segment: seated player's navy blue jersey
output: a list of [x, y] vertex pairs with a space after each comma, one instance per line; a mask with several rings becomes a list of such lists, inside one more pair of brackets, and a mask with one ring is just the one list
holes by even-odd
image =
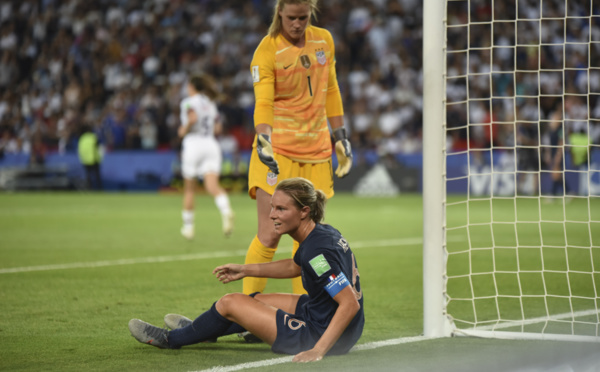
[[338, 306], [337, 302], [332, 299], [341, 290], [347, 286], [352, 287], [360, 305], [360, 309], [339, 339], [328, 354], [346, 353], [357, 341], [361, 336], [364, 324], [364, 314], [363, 299], [358, 270], [354, 256], [348, 244], [339, 231], [329, 225], [318, 224], [301, 244], [294, 257], [294, 262], [301, 267], [303, 285], [308, 293], [309, 299], [296, 309], [296, 314], [302, 315], [315, 333], [322, 335], [329, 324]]

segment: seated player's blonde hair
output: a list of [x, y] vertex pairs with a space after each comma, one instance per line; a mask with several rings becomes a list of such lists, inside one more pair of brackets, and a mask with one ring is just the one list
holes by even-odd
[[[277, 0], [275, 4], [272, 22], [269, 28], [268, 35], [274, 38], [281, 32], [282, 27], [281, 22], [281, 18], [279, 15], [279, 11], [281, 11], [285, 5], [290, 4], [308, 4], [311, 12], [311, 16], [316, 19], [316, 14], [319, 10], [317, 6], [318, 0]], [[308, 25], [312, 24], [310, 19], [309, 19]]]
[[323, 220], [327, 198], [323, 191], [315, 189], [314, 186], [310, 180], [300, 177], [299, 177], [282, 180], [276, 187], [275, 191], [281, 191], [293, 198], [298, 208], [300, 209], [306, 206], [310, 207], [310, 217], [315, 223], [319, 223]]

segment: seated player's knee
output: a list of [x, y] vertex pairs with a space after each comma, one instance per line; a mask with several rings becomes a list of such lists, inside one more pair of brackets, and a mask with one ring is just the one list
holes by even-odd
[[219, 313], [226, 318], [233, 314], [231, 313], [240, 307], [240, 302], [243, 298], [248, 296], [241, 293], [231, 293], [224, 295], [218, 302], [217, 300], [216, 308]]

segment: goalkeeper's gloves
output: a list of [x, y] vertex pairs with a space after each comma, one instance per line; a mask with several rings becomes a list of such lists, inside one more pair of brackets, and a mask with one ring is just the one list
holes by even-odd
[[353, 155], [351, 150], [351, 146], [346, 134], [346, 130], [342, 127], [343, 128], [338, 128], [333, 131], [335, 142], [335, 149], [338, 161], [338, 166], [335, 173], [339, 178], [343, 178], [349, 173], [352, 166]]
[[257, 134], [257, 150], [258, 156], [261, 162], [268, 166], [271, 171], [276, 174], [279, 174], [278, 164], [276, 160], [274, 159], [274, 155], [269, 135], [265, 134]]

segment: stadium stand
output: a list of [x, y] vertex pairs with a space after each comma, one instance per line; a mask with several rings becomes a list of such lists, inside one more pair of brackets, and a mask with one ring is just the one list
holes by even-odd
[[[75, 151], [82, 125], [93, 125], [108, 153], [122, 151], [166, 152], [179, 149], [176, 129], [179, 124], [178, 106], [187, 74], [200, 70], [216, 75], [223, 95], [219, 108], [224, 117], [225, 131], [219, 138], [227, 157], [245, 159], [254, 137], [252, 117], [254, 100], [249, 65], [254, 49], [267, 31], [272, 4], [269, 0], [203, 0], [197, 1], [169, 0], [11, 0], [0, 3], [0, 167], [3, 157], [26, 154], [32, 163], [39, 164], [55, 154], [69, 154]], [[422, 128], [422, 3], [416, 0], [330, 0], [321, 2], [316, 25], [325, 25], [335, 36], [338, 76], [357, 165], [372, 163], [373, 156], [399, 160], [401, 155], [420, 153]], [[449, 147], [459, 149], [468, 145], [480, 147], [512, 145], [513, 132], [504, 132], [502, 126], [492, 125], [488, 131], [457, 131], [447, 142]], [[600, 32], [596, 21], [590, 30], [573, 21], [564, 35], [573, 40], [583, 40]], [[489, 65], [482, 51], [471, 55], [471, 71], [485, 72]], [[465, 125], [467, 119], [465, 110], [448, 111], [448, 127]], [[588, 76], [574, 73], [566, 81], [570, 92], [584, 94], [578, 81]], [[491, 118], [485, 104], [469, 108], [469, 116], [502, 120], [510, 118]], [[497, 27], [493, 38], [501, 45], [512, 37], [512, 29]], [[512, 84], [495, 78], [496, 96], [511, 95]], [[510, 51], [499, 48], [494, 64], [506, 64], [514, 59]], [[600, 110], [600, 101], [593, 95], [587, 109], [595, 117]], [[550, 66], [557, 63], [550, 48], [543, 48], [543, 61]], [[600, 126], [593, 122], [589, 134], [595, 144], [600, 143]], [[542, 113], [548, 116], [559, 102], [544, 100]], [[521, 50], [515, 61], [520, 66], [526, 66], [531, 56]], [[561, 82], [547, 75], [542, 88], [548, 91]], [[527, 2], [521, 2], [519, 12], [525, 15], [538, 10]], [[472, 17], [485, 17], [491, 10], [482, 3]], [[465, 68], [465, 60], [449, 61], [449, 70]], [[561, 37], [549, 22], [546, 38]], [[524, 78], [518, 89], [537, 89]], [[487, 82], [473, 80], [469, 87], [475, 91]], [[472, 36], [474, 46], [486, 39], [484, 34]], [[575, 52], [568, 56], [575, 65], [582, 55]], [[595, 70], [590, 72], [589, 81], [600, 81]], [[448, 86], [449, 97], [463, 89]], [[519, 110], [524, 116], [533, 112], [526, 105]], [[461, 42], [450, 35], [449, 43]], [[574, 116], [582, 108], [574, 105]]]
[[[88, 123], [96, 129], [107, 151], [126, 150], [168, 150], [177, 148], [178, 105], [184, 80], [189, 72], [203, 70], [218, 77], [224, 98], [219, 107], [225, 118], [226, 131], [221, 138], [225, 151], [233, 153], [250, 149], [253, 135], [253, 94], [249, 66], [253, 51], [267, 31], [272, 1], [227, 1], [103, 0], [90, 2], [81, 0], [13, 0], [0, 5], [0, 152], [35, 154], [39, 163], [47, 153], [74, 151], [81, 126]], [[328, 25], [336, 41], [340, 85], [344, 94], [348, 125], [352, 129], [356, 150], [380, 148], [395, 152], [419, 151], [420, 122], [421, 10], [419, 2], [413, 0], [381, 1], [333, 1], [321, 2], [317, 24]]]

